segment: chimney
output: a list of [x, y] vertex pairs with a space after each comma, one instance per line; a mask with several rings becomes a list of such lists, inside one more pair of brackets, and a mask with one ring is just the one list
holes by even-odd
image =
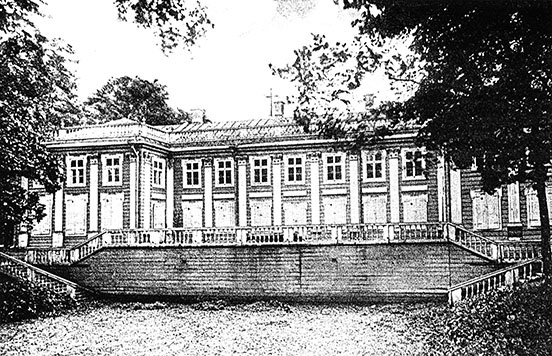
[[191, 109], [189, 112], [190, 122], [193, 123], [204, 123], [205, 113], [205, 109]]
[[276, 101], [275, 103], [274, 101], [273, 113], [275, 117], [280, 117], [280, 118], [284, 116], [284, 109], [285, 105], [284, 101]]

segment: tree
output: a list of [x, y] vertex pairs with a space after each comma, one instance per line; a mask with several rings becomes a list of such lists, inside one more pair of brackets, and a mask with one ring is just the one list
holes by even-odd
[[164, 85], [161, 85], [156, 79], [152, 82], [137, 77], [133, 78], [126, 76], [116, 78], [112, 78], [101, 88], [84, 102], [85, 110], [94, 122], [101, 123], [115, 120], [123, 118], [127, 118], [153, 125], [165, 125], [176, 124], [189, 121], [189, 115], [180, 109], [174, 110], [167, 104], [168, 94]]
[[28, 14], [37, 11], [38, 6], [34, 1], [20, 0], [0, 7], [0, 147], [2, 151], [0, 158], [0, 231], [9, 237], [20, 222], [31, 223], [33, 219], [41, 219], [43, 207], [38, 202], [38, 195], [26, 192], [20, 183], [22, 177], [44, 184], [47, 191], [52, 192], [58, 187], [63, 175], [58, 157], [48, 153], [42, 143], [52, 137], [56, 128], [67, 123], [73, 123], [79, 121], [78, 110], [75, 101], [73, 75], [66, 69], [66, 56], [70, 54], [70, 49], [47, 39], [36, 30], [28, 19]]
[[540, 209], [541, 245], [544, 272], [548, 277], [552, 273], [550, 251], [550, 224], [546, 192], [552, 149], [552, 28], [552, 2], [527, 0], [513, 1], [490, 0], [484, 1], [417, 1], [413, 2], [382, 0], [367, 1], [345, 1], [345, 6], [361, 10], [362, 18], [356, 23], [361, 33], [386, 38], [412, 36], [412, 49], [419, 55], [419, 63], [423, 63], [423, 76], [419, 81], [408, 76], [411, 63], [401, 62], [402, 73], [392, 79], [415, 83], [415, 94], [405, 102], [392, 104], [386, 113], [397, 122], [409, 120], [419, 125], [419, 143], [430, 149], [440, 150], [446, 158], [460, 168], [466, 168], [476, 159], [485, 191], [490, 192], [504, 184], [515, 182], [529, 183], [536, 190]]

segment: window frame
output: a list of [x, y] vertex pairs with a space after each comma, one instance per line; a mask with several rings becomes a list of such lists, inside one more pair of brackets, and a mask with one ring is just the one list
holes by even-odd
[[[283, 156], [284, 162], [284, 182], [289, 185], [302, 185], [306, 184], [306, 154], [289, 154]], [[301, 168], [301, 180], [289, 180], [290, 176], [289, 175], [289, 169], [293, 167], [294, 169], [294, 178], [297, 174], [296, 168]], [[291, 159], [295, 160], [297, 159], [301, 159], [301, 163], [300, 166], [295, 163], [290, 166], [289, 161]]]
[[[66, 156], [66, 175], [67, 173], [66, 183], [67, 187], [86, 187], [87, 183], [87, 155], [79, 155], [77, 156]], [[73, 161], [79, 161], [81, 160], [83, 161], [82, 172], [83, 182], [73, 183], [73, 177], [71, 163]], [[78, 171], [79, 167], [74, 168]]]
[[[267, 186], [272, 184], [271, 175], [271, 157], [269, 156], [255, 156], [250, 158], [250, 172], [251, 176], [250, 181], [251, 186]], [[262, 169], [265, 169], [261, 167], [260, 166], [261, 174], [260, 172], [261, 181], [259, 182], [255, 182], [255, 161], [257, 160], [261, 161], [266, 159], [267, 161], [266, 169], [267, 171], [267, 180], [266, 182], [262, 182]]]
[[[202, 160], [200, 159], [183, 159], [182, 162], [182, 167], [183, 187], [186, 188], [202, 188]], [[198, 164], [197, 173], [198, 171], [198, 184], [188, 184], [187, 179], [187, 175], [188, 171], [186, 167], [187, 164], [192, 164], [193, 166], [194, 162]], [[193, 179], [193, 172], [196, 170], [192, 168], [192, 181]]]
[[[153, 156], [151, 165], [152, 179], [152, 186], [158, 188], [165, 188], [166, 184], [166, 170], [167, 168], [165, 159], [160, 157], [154, 157]], [[157, 184], [156, 181], [156, 173], [159, 173], [159, 181]], [[162, 165], [161, 169], [155, 167], [156, 163]]]
[[[345, 183], [346, 179], [346, 157], [345, 153], [341, 152], [328, 152], [322, 154], [323, 164], [323, 182], [326, 184], [341, 184]], [[340, 157], [341, 161], [340, 165], [341, 167], [341, 178], [337, 179], [328, 179], [328, 170], [329, 166], [328, 159], [330, 157]], [[331, 165], [335, 167], [336, 165], [334, 161]]]
[[[425, 180], [426, 178], [425, 171], [426, 173], [426, 161], [425, 157], [426, 153], [426, 150], [421, 148], [410, 148], [402, 150], [402, 180]], [[416, 152], [420, 152], [421, 156], [421, 174], [417, 175], [409, 176], [407, 174], [407, 157], [406, 157], [408, 153], [416, 154]], [[414, 158], [412, 161], [414, 165], [413, 168], [414, 174], [416, 169], [415, 164], [416, 160]]]
[[[121, 186], [123, 181], [123, 154], [102, 154], [101, 158], [102, 166], [102, 186]], [[116, 166], [114, 165], [110, 167], [114, 167], [118, 166], [119, 174], [119, 180], [112, 182], [108, 182], [109, 170], [110, 169], [107, 163], [107, 159], [118, 159], [120, 163]]]
[[[235, 178], [234, 177], [234, 159], [231, 157], [228, 157], [224, 158], [215, 158], [214, 160], [215, 170], [214, 168], [215, 174], [214, 180], [215, 182], [215, 187], [233, 187]], [[223, 171], [225, 172], [227, 171], [230, 170], [230, 183], [224, 182], [226, 183], [220, 183], [219, 180], [219, 172]], [[230, 162], [230, 167], [225, 167], [221, 168], [219, 167], [219, 163], [223, 163], [224, 162]], [[226, 177], [226, 173], [224, 176]]]
[[[387, 159], [387, 155], [385, 150], [371, 150], [367, 151], [362, 151], [362, 182], [386, 182]], [[368, 167], [367, 169], [368, 164], [377, 164], [377, 162], [380, 162], [382, 166], [381, 169], [381, 177], [371, 177], [373, 178], [368, 177]], [[382, 154], [380, 160], [370, 159], [370, 157], [374, 157], [378, 153]]]

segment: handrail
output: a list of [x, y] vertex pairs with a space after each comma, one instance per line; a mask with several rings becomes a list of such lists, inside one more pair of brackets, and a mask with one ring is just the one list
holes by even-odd
[[24, 261], [14, 258], [4, 253], [0, 252], [0, 257], [10, 261], [18, 264], [37, 273], [44, 275], [59, 282], [69, 285], [76, 288], [80, 286], [73, 282], [65, 279], [49, 272], [41, 269], [37, 267]]
[[510, 286], [522, 279], [529, 277], [536, 277], [542, 269], [542, 261], [533, 258], [532, 260], [524, 261], [512, 266], [507, 267], [457, 284], [448, 288], [449, 303], [452, 305], [462, 300], [496, 289], [506, 286]]
[[466, 248], [478, 254], [483, 257], [496, 261], [500, 260], [499, 250], [497, 242], [486, 237], [477, 234], [461, 226], [447, 222], [447, 234], [449, 241], [450, 241]]

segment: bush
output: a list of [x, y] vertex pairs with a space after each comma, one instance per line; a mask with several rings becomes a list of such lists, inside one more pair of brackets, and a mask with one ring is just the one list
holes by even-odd
[[22, 281], [17, 280], [0, 273], [0, 323], [15, 321], [42, 316], [53, 315], [67, 309], [73, 308], [75, 304], [74, 300], [68, 296], [58, 294]]
[[552, 355], [552, 285], [549, 281], [533, 285], [526, 284], [507, 290], [497, 291], [460, 303], [443, 314], [441, 318], [426, 321], [433, 324], [433, 330], [427, 342], [427, 348], [424, 354], [433, 355]]

